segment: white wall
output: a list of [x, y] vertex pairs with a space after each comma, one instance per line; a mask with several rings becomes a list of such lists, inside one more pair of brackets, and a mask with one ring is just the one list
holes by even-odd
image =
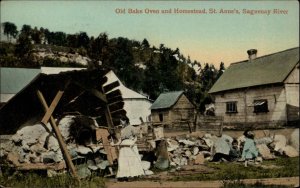
[[[268, 87], [262, 87], [254, 89], [248, 89], [237, 91], [227, 92], [223, 95], [219, 94], [215, 96], [215, 110], [216, 116], [224, 116], [224, 123], [232, 122], [241, 123], [269, 122], [276, 121], [286, 121], [286, 100], [285, 91], [283, 86], [270, 86]], [[269, 112], [265, 113], [254, 113], [254, 109], [253, 100], [266, 99], [268, 100], [268, 106]], [[237, 101], [237, 109], [238, 113], [226, 114], [226, 102], [230, 101]]]
[[144, 122], [149, 122], [149, 118], [147, 118], [151, 115], [151, 111], [150, 108], [152, 104], [151, 102], [146, 99], [124, 99], [124, 109], [125, 109], [127, 113], [127, 117], [129, 118], [130, 122], [130, 124], [134, 125], [138, 125], [141, 124], [140, 118], [141, 116]]

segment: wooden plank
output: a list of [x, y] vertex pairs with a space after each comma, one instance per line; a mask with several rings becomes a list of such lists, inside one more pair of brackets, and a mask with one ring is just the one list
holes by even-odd
[[[62, 152], [67, 165], [71, 172], [72, 176], [76, 178], [79, 182], [80, 181], [74, 166], [73, 162], [72, 162], [70, 154], [68, 152], [66, 145], [60, 132], [53, 117], [51, 115], [50, 117], [50, 123], [56, 135], [56, 137], [58, 141], [60, 148]], [[48, 108], [49, 108], [43, 95], [38, 89], [37, 91], [37, 95], [43, 107], [45, 112], [47, 112]]]
[[74, 83], [86, 90], [91, 93], [105, 103], [107, 103], [107, 101], [106, 97], [103, 93], [96, 89], [92, 88], [88, 88], [80, 83], [78, 82], [76, 82]]
[[103, 87], [104, 94], [105, 93], [106, 93], [119, 86], [120, 86], [120, 85], [119, 81], [114, 81], [116, 82], [113, 82]]
[[109, 143], [108, 136], [110, 135], [107, 129], [99, 128], [101, 129], [96, 129], [96, 140], [100, 140], [101, 138], [104, 148], [105, 152], [106, 150], [107, 156], [107, 160], [109, 161], [110, 165], [113, 165], [113, 161], [118, 158], [117, 157], [117, 156], [115, 148], [110, 145]]
[[48, 108], [46, 113], [42, 119], [42, 121], [41, 122], [46, 125], [50, 118], [56, 107], [64, 92], [65, 91], [61, 91], [59, 90], [56, 95], [51, 104], [49, 108]]

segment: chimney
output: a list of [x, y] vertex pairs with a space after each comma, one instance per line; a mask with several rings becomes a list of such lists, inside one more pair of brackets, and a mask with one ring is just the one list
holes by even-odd
[[254, 60], [257, 56], [257, 50], [255, 49], [251, 49], [247, 51], [248, 55], [249, 61]]

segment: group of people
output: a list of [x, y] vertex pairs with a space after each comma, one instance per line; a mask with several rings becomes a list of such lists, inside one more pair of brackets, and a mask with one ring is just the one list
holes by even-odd
[[[123, 178], [140, 176], [145, 174], [143, 168], [141, 160], [136, 143], [137, 137], [135, 132], [135, 128], [129, 123], [129, 118], [125, 117], [121, 119], [121, 128], [119, 142], [114, 145], [119, 145], [118, 170], [116, 176], [118, 178]], [[245, 161], [245, 166], [247, 166], [249, 160], [255, 160], [258, 155], [258, 150], [254, 141], [254, 133], [248, 130], [243, 133], [245, 137], [244, 142], [239, 144], [238, 140], [230, 137], [222, 136], [220, 135], [217, 140], [216, 140], [212, 149], [213, 156], [210, 161], [215, 161], [215, 162], [223, 160], [230, 161]]]
[[215, 162], [217, 162], [225, 159], [227, 161], [245, 161], [245, 166], [247, 166], [250, 160], [254, 160], [255, 161], [258, 156], [258, 150], [254, 141], [254, 134], [252, 131], [248, 130], [244, 132], [244, 137], [245, 137], [244, 141], [239, 144], [238, 140], [235, 139], [231, 140], [228, 138], [224, 137], [220, 135], [214, 144], [212, 153], [215, 153], [210, 161]]

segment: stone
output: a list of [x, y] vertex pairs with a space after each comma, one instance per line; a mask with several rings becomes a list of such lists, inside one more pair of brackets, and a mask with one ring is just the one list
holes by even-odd
[[66, 116], [60, 120], [58, 127], [64, 140], [68, 140], [70, 135], [69, 129], [71, 124], [74, 122], [73, 118], [75, 117], [73, 116]]
[[60, 149], [58, 141], [54, 136], [50, 136], [48, 142], [48, 150], [54, 151], [58, 151]]
[[181, 139], [177, 142], [182, 143], [187, 146], [194, 146], [195, 144], [196, 143], [189, 140], [185, 139]]
[[195, 161], [194, 159], [194, 164], [196, 165], [200, 165], [204, 164], [205, 158], [204, 159], [204, 154], [203, 153], [199, 153], [196, 157]]
[[292, 133], [290, 137], [290, 142], [291, 146], [293, 146], [299, 153], [299, 129], [295, 129]]
[[213, 139], [212, 141], [210, 138], [203, 138], [203, 140], [204, 140], [206, 145], [210, 148], [214, 145]]
[[77, 173], [80, 178], [83, 179], [88, 177], [91, 176], [92, 173], [91, 172], [87, 166], [88, 165], [82, 164], [84, 165], [78, 165], [77, 168]]
[[26, 126], [20, 129], [12, 136], [11, 140], [16, 143], [18, 143], [21, 141], [22, 141], [22, 145], [26, 145], [30, 146], [38, 142], [39, 141], [39, 137], [46, 132], [47, 132], [45, 128], [42, 124], [34, 124], [36, 125]]
[[107, 160], [105, 160], [103, 161], [98, 164], [97, 163], [97, 167], [98, 167], [103, 170], [106, 169], [107, 166], [109, 166], [109, 161]]
[[254, 140], [257, 145], [262, 144], [268, 145], [269, 144], [273, 142], [273, 139], [270, 137], [261, 137], [263, 138], [254, 139]]
[[42, 159], [43, 163], [48, 163], [59, 162], [63, 160], [63, 158], [61, 152], [58, 152], [50, 151], [46, 153], [43, 153], [42, 155]]
[[275, 146], [274, 150], [277, 151], [279, 151], [281, 148], [281, 150], [286, 146], [287, 140], [285, 136], [283, 135], [275, 135], [274, 138], [274, 142]]
[[92, 150], [90, 148], [83, 146], [79, 145], [76, 149], [77, 149], [77, 153], [82, 154], [80, 155], [85, 155], [89, 153], [92, 153]]
[[147, 161], [142, 161], [141, 160], [144, 171], [149, 170], [151, 166], [151, 163]]
[[169, 152], [176, 150], [179, 146], [178, 142], [174, 140], [168, 139], [167, 140], [167, 148]]
[[192, 152], [188, 150], [186, 150], [185, 153], [186, 156], [189, 157], [192, 155]]
[[283, 148], [282, 149], [282, 150], [284, 154], [285, 155], [289, 157], [298, 157], [299, 156], [299, 152], [293, 147], [289, 145], [287, 145]]
[[193, 155], [197, 155], [199, 152], [199, 148], [198, 147], [194, 147], [193, 150]]
[[12, 163], [12, 164], [16, 166], [19, 165], [19, 159], [18, 161], [19, 156], [13, 153], [8, 153], [7, 158], [8, 161]]
[[38, 143], [34, 145], [29, 148], [30, 150], [31, 151], [40, 155], [41, 154], [47, 151], [40, 143]]
[[103, 149], [103, 146], [98, 146], [100, 145], [96, 146], [98, 145], [95, 145], [91, 146], [91, 148], [93, 151], [95, 153], [101, 149]]
[[259, 152], [264, 160], [274, 159], [276, 157], [272, 154], [271, 154], [270, 150], [267, 146], [266, 144], [259, 144], [261, 145], [257, 145], [257, 148]]
[[183, 166], [188, 164], [188, 162], [187, 158], [183, 157], [180, 159], [180, 164], [178, 165]]
[[87, 164], [89, 169], [91, 170], [95, 170], [94, 171], [98, 169], [98, 167], [94, 161], [92, 160], [87, 160]]
[[153, 175], [154, 174], [153, 171], [149, 170], [145, 170], [145, 175]]

